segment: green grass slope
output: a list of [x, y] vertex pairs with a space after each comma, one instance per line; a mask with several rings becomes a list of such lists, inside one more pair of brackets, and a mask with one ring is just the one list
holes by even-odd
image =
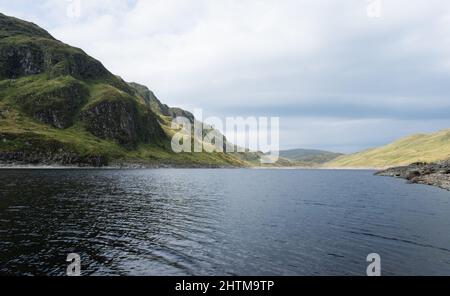
[[417, 162], [425, 162], [429, 163], [449, 159], [450, 157], [450, 129], [430, 134], [418, 134], [403, 138], [395, 142], [385, 146], [371, 149], [358, 153], [339, 157], [325, 164], [328, 167], [373, 167], [382, 168], [395, 166], [408, 165]]

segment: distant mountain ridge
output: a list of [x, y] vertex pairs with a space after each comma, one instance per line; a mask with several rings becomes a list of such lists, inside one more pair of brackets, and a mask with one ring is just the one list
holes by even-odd
[[280, 151], [280, 156], [298, 165], [304, 165], [308, 166], [321, 165], [343, 155], [344, 154], [327, 151], [322, 150], [306, 149], [292, 149], [290, 150], [284, 150]]
[[383, 168], [395, 166], [403, 166], [419, 162], [432, 163], [446, 160], [450, 158], [450, 129], [446, 129], [438, 132], [427, 134], [418, 134], [406, 137], [385, 146], [370, 149], [361, 152], [339, 157], [325, 164], [327, 167], [366, 167]]

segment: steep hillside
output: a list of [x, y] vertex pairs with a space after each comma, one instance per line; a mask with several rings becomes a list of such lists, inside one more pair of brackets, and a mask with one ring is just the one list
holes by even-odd
[[401, 139], [391, 144], [382, 147], [370, 149], [359, 153], [342, 156], [326, 164], [326, 166], [333, 167], [380, 167], [378, 168], [397, 166], [408, 165], [412, 163], [421, 162], [429, 163], [436, 162], [450, 158], [450, 130], [444, 130], [430, 134], [418, 134]]
[[170, 147], [170, 138], [176, 131], [171, 129], [171, 119], [176, 116], [184, 116], [194, 121], [193, 115], [189, 112], [162, 104], [150, 90], [144, 86], [134, 83], [128, 83], [111, 73], [98, 61], [80, 49], [69, 46], [55, 39], [47, 32], [34, 24], [0, 14], [0, 163], [28, 163], [101, 166], [111, 164], [132, 164], [192, 166], [238, 166], [249, 165], [242, 158], [232, 154], [189, 153], [175, 154]]

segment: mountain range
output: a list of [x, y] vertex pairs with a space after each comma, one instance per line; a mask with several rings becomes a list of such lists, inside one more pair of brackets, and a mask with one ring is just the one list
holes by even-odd
[[281, 157], [290, 161], [294, 164], [298, 166], [319, 166], [333, 160], [338, 157], [342, 156], [344, 154], [327, 151], [311, 149], [294, 149], [290, 150], [283, 150], [279, 152]]
[[32, 23], [0, 14], [0, 161], [13, 164], [24, 163], [99, 166], [131, 164], [183, 166], [249, 166], [248, 158], [255, 162], [259, 157], [257, 153], [245, 155], [238, 153], [174, 153], [171, 148], [170, 139], [177, 130], [172, 128], [172, 118], [182, 116], [194, 122], [194, 117], [190, 112], [162, 104], [154, 94], [145, 86], [135, 83], [129, 83], [108, 71], [101, 62], [87, 55], [83, 50], [67, 45], [51, 36], [48, 32]]

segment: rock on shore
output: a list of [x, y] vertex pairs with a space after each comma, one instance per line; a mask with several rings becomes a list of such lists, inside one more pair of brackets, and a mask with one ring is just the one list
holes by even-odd
[[425, 163], [414, 163], [408, 166], [396, 167], [392, 168], [376, 173], [376, 175], [383, 176], [388, 176], [392, 177], [403, 178], [407, 180], [412, 183], [430, 185], [439, 187], [450, 191], [450, 160], [434, 163], [429, 164]]
[[108, 161], [103, 155], [90, 155], [82, 156], [77, 154], [60, 152], [62, 153], [38, 153], [16, 152], [0, 152], [0, 167], [5, 166], [37, 165], [52, 166], [52, 165], [63, 166], [92, 167], [103, 167], [108, 165]]

